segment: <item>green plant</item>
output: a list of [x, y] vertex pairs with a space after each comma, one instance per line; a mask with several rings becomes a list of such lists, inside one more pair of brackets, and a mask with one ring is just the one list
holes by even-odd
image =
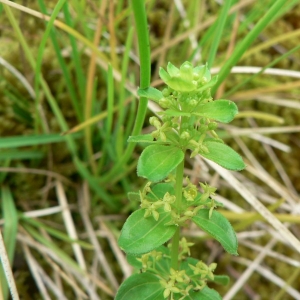
[[[217, 77], [212, 78], [207, 65], [193, 67], [190, 62], [184, 62], [179, 69], [169, 62], [166, 71], [161, 67], [159, 74], [161, 78], [168, 86], [161, 91], [151, 87], [138, 90], [138, 96], [151, 98], [163, 109], [157, 116], [150, 117], [150, 123], [156, 129], [150, 134], [129, 137], [129, 142], [147, 144], [138, 161], [137, 173], [148, 180], [144, 188], [138, 193], [129, 193], [129, 200], [141, 200], [140, 209], [136, 211], [128, 218], [123, 227], [119, 241], [120, 247], [127, 253], [129, 262], [142, 272], [133, 275], [123, 282], [115, 299], [221, 299], [220, 295], [213, 289], [208, 288], [207, 281], [213, 281], [217, 283], [226, 284], [229, 280], [227, 276], [213, 275], [218, 264], [214, 263], [209, 265], [190, 257], [190, 247], [194, 244], [187, 241], [183, 236], [180, 240], [180, 228], [193, 222], [204, 231], [220, 242], [224, 249], [232, 255], [237, 255], [237, 241], [235, 233], [228, 220], [214, 209], [223, 205], [213, 199], [216, 189], [205, 183], [200, 183], [202, 193], [199, 192], [197, 186], [190, 181], [188, 177], [184, 179], [184, 159], [187, 152], [191, 152], [190, 157], [194, 157], [198, 154], [205, 158], [213, 161], [225, 168], [231, 170], [242, 170], [245, 166], [241, 157], [221, 140], [215, 131], [217, 127], [216, 121], [229, 123], [238, 112], [237, 107], [234, 103], [228, 100], [221, 100], [213, 101], [210, 91], [217, 81]], [[172, 238], [167, 248], [162, 245]]]

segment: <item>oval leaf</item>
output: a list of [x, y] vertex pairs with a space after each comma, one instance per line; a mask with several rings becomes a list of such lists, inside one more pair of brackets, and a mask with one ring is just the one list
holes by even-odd
[[163, 207], [157, 210], [159, 213], [159, 218], [157, 222], [151, 215], [147, 218], [144, 217], [145, 210], [143, 209], [138, 210], [131, 214], [129, 218], [126, 221], [122, 229], [120, 237], [118, 241], [120, 247], [127, 253], [136, 255], [145, 253], [155, 249], [170, 239], [174, 234], [176, 230], [176, 226], [165, 226], [166, 223], [171, 221], [171, 216], [169, 212], [164, 212]]
[[157, 102], [161, 99], [163, 98], [163, 96], [162, 92], [152, 87], [147, 87], [149, 88], [142, 89], [138, 89], [138, 92], [137, 92], [140, 97], [145, 97], [153, 100]]
[[196, 89], [196, 85], [192, 83], [194, 82], [184, 80], [180, 77], [173, 77], [166, 81], [165, 82], [168, 86], [176, 91], [185, 92], [190, 92]]
[[153, 182], [157, 182], [162, 180], [167, 177], [170, 172], [175, 169], [180, 162], [184, 159], [184, 155], [183, 151], [176, 147], [167, 146], [161, 145], [151, 145], [146, 148], [142, 153], [139, 159], [137, 169], [138, 176], [144, 177]]
[[[222, 298], [219, 294], [218, 292], [213, 289], [211, 289], [206, 286], [200, 291], [194, 291], [192, 290], [188, 293], [190, 294], [183, 299], [185, 300], [222, 300]], [[180, 295], [176, 293], [174, 299], [178, 300], [179, 298], [180, 300]]]
[[141, 273], [139, 274], [133, 274], [122, 283], [116, 295], [115, 300], [142, 300], [140, 299], [147, 300], [164, 300], [163, 293], [164, 289], [158, 280], [160, 279], [153, 274], [147, 273]]
[[213, 161], [223, 167], [229, 170], [233, 170], [236, 171], [241, 170], [245, 168], [245, 165], [241, 156], [230, 147], [225, 144], [219, 142], [213, 141], [207, 141], [203, 143], [207, 148], [209, 151], [209, 153], [198, 153], [202, 156], [208, 159]]
[[223, 215], [216, 211], [213, 211], [210, 220], [209, 217], [209, 209], [204, 209], [199, 211], [198, 211], [197, 215], [192, 218], [193, 222], [198, 226], [204, 231], [209, 234], [218, 241], [219, 241], [225, 250], [229, 253], [233, 255], [238, 255], [237, 251], [238, 245], [236, 235], [231, 225], [227, 219]]
[[204, 104], [197, 107], [195, 112], [191, 113], [198, 116], [205, 117], [216, 120], [222, 122], [227, 123], [233, 120], [234, 116], [238, 113], [238, 109], [235, 103], [231, 101], [227, 100], [218, 100], [210, 102]]

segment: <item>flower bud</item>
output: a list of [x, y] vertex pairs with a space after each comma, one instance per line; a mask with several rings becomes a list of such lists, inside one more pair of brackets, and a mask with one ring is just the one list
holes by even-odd
[[217, 123], [216, 122], [212, 122], [208, 124], [208, 130], [215, 130], [217, 127]]
[[163, 98], [159, 100], [158, 103], [162, 108], [169, 108], [171, 105], [171, 101], [167, 98]]
[[190, 139], [190, 135], [188, 131], [183, 131], [180, 136], [180, 139], [186, 140]]

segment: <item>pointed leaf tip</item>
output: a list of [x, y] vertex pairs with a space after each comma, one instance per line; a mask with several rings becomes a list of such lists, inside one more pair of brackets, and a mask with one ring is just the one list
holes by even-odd
[[196, 216], [192, 218], [193, 222], [198, 226], [204, 231], [209, 234], [218, 241], [219, 241], [225, 250], [229, 253], [233, 255], [238, 255], [237, 251], [238, 245], [237, 238], [235, 232], [230, 223], [223, 215], [218, 212], [214, 210], [210, 219], [209, 216], [209, 209], [203, 209], [198, 212]]
[[241, 156], [235, 151], [230, 147], [225, 144], [215, 141], [207, 141], [202, 144], [206, 146], [209, 152], [207, 153], [200, 153], [200, 155], [208, 159], [213, 161], [223, 167], [229, 170], [238, 171], [242, 170], [245, 168], [245, 164]]

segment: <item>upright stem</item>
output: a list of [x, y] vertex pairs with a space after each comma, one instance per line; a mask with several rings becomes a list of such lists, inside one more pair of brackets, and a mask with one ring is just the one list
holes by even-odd
[[[182, 198], [182, 186], [183, 180], [184, 162], [184, 158], [183, 160], [178, 166], [176, 170], [176, 181], [175, 192], [176, 200], [175, 205], [178, 211], [178, 213], [180, 213]], [[178, 270], [179, 266], [178, 265], [179, 245], [180, 235], [180, 227], [179, 225], [174, 235], [172, 240], [171, 257], [171, 266], [174, 270]]]

